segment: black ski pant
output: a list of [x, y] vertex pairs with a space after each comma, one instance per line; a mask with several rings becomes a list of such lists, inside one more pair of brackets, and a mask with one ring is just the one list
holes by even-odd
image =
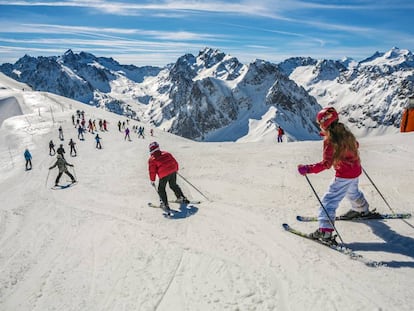
[[166, 191], [166, 186], [168, 182], [169, 186], [176, 196], [176, 198], [184, 197], [183, 193], [181, 189], [177, 184], [176, 182], [177, 178], [177, 175], [175, 171], [174, 173], [162, 178], [159, 180], [158, 189], [158, 193], [162, 202], [165, 206], [169, 206]]
[[56, 186], [58, 184], [61, 177], [63, 173], [66, 173], [71, 179], [73, 183], [75, 180], [74, 176], [67, 170], [62, 172], [60, 170], [59, 173], [55, 181]]

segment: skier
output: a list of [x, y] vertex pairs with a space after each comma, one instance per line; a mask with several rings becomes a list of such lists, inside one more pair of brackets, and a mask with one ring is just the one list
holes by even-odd
[[165, 151], [161, 151], [158, 142], [152, 142], [149, 146], [150, 157], [148, 161], [149, 175], [150, 181], [152, 186], [155, 187], [155, 182], [157, 174], [159, 179], [157, 192], [158, 192], [160, 198], [161, 208], [168, 214], [170, 214], [170, 210], [166, 190], [166, 186], [168, 182], [170, 187], [173, 191], [178, 201], [188, 204], [189, 200], [185, 197], [181, 189], [176, 182], [176, 178], [177, 172], [179, 168], [178, 164], [175, 158], [170, 153]]
[[142, 126], [140, 126], [138, 130], [138, 138], [142, 137], [143, 139], [145, 138], [144, 135], [144, 127]]
[[32, 156], [28, 149], [26, 147], [24, 154], [25, 159], [26, 161], [25, 166], [26, 170], [31, 170], [32, 168], [32, 161], [31, 163]]
[[278, 143], [282, 143], [283, 141], [284, 130], [279, 126], [278, 129], [278, 135], [277, 137]]
[[59, 138], [62, 142], [64, 139], [62, 126], [59, 126], [58, 133], [59, 131]]
[[99, 137], [99, 134], [96, 134], [95, 138], [96, 142], [96, 148], [98, 149], [102, 149], [101, 142], [100, 144], [101, 137]]
[[79, 126], [78, 129], [78, 139], [83, 140], [84, 140], [84, 133], [83, 135], [84, 131], [85, 131], [83, 127]]
[[64, 158], [65, 151], [63, 147], [63, 144], [60, 144], [59, 148], [57, 149], [57, 153], [59, 154]]
[[322, 203], [329, 215], [327, 215], [321, 205], [318, 216], [319, 227], [315, 232], [308, 234], [309, 237], [326, 241], [331, 241], [335, 239], [332, 237], [333, 227], [333, 222], [335, 218], [336, 210], [341, 200], [345, 197], [351, 202], [351, 209], [341, 217], [348, 219], [364, 216], [369, 214], [369, 205], [364, 196], [358, 187], [359, 177], [362, 171], [358, 149], [358, 143], [354, 135], [343, 124], [339, 122], [339, 117], [337, 111], [332, 107], [326, 107], [317, 114], [317, 122], [322, 130], [321, 135], [325, 137], [323, 144], [323, 160], [319, 163], [307, 165], [298, 165], [298, 171], [301, 175], [305, 175], [309, 173], [318, 173], [333, 166], [336, 172], [335, 177], [322, 199]]
[[57, 156], [57, 160], [53, 166], [49, 167], [49, 170], [53, 169], [54, 167], [58, 166], [59, 172], [56, 178], [55, 182], [55, 186], [58, 186], [59, 181], [63, 173], [67, 174], [71, 179], [74, 184], [76, 181], [73, 175], [68, 171], [67, 166], [69, 166], [73, 167], [73, 165], [68, 163], [62, 156], [63, 155], [59, 154]]
[[126, 140], [128, 138], [129, 141], [131, 141], [130, 135], [130, 131], [128, 127], [127, 127], [125, 131], [125, 135], [124, 140]]
[[[70, 147], [70, 155], [73, 156], [77, 156], [77, 152], [75, 147], [76, 143], [74, 142], [72, 138], [71, 138], [68, 144]], [[72, 154], [73, 152], [74, 154], [74, 155]]]
[[[49, 155], [53, 156], [54, 154], [55, 156], [56, 152], [54, 148], [55, 144], [54, 146], [53, 140], [50, 140], [49, 145]], [[53, 150], [53, 155], [52, 153]]]

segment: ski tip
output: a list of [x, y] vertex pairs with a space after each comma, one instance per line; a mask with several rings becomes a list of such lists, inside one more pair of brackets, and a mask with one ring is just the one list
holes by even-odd
[[285, 230], [288, 230], [290, 227], [287, 223], [283, 223], [282, 225]]
[[302, 216], [298, 216], [300, 215], [296, 216], [296, 220], [300, 221], [304, 220], [302, 218]]

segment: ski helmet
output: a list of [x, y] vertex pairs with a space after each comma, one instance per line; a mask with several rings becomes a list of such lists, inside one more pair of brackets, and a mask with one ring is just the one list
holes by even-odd
[[149, 150], [150, 154], [155, 153], [153, 152], [158, 151], [160, 150], [159, 145], [157, 142], [153, 142], [149, 144]]
[[330, 125], [334, 122], [338, 120], [339, 118], [337, 111], [332, 107], [325, 107], [317, 114], [317, 118], [316, 118], [318, 123], [323, 130], [327, 130]]

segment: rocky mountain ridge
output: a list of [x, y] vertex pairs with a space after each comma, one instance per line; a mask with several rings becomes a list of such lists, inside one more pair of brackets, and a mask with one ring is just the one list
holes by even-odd
[[317, 60], [307, 57], [294, 57], [277, 64], [258, 59], [248, 64], [243, 64], [234, 57], [212, 48], [205, 48], [196, 56], [186, 53], [174, 63], [161, 68], [148, 66], [142, 67], [120, 64], [111, 58], [98, 57], [84, 52], [77, 54], [70, 50], [59, 56], [34, 58], [26, 55], [13, 64], [0, 65], [0, 71], [18, 81], [28, 83], [34, 90], [51, 92], [143, 121], [181, 136], [202, 141], [248, 141], [251, 133], [259, 134], [266, 139], [274, 139], [277, 126], [282, 126], [290, 140], [320, 139], [314, 118], [318, 110], [327, 105], [335, 106], [348, 125], [359, 130], [359, 135], [366, 135], [374, 131], [398, 130], [402, 110], [407, 98], [413, 91], [413, 56], [410, 51], [394, 48], [385, 53], [378, 53], [358, 63], [351, 59], [337, 60]]

